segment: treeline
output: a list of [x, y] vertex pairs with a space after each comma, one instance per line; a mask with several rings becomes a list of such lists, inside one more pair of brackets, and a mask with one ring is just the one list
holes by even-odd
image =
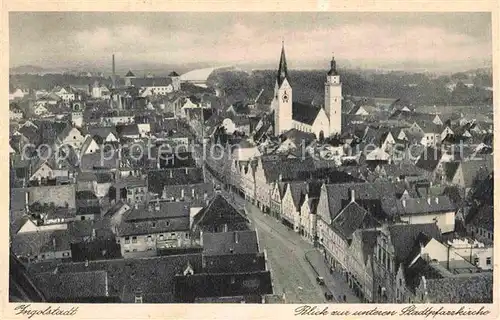
[[11, 90], [14, 88], [27, 88], [35, 90], [50, 90], [56, 86], [79, 85], [88, 85], [93, 84], [96, 80], [105, 85], [111, 84], [111, 79], [98, 77], [85, 77], [69, 74], [46, 74], [42, 75], [34, 74], [15, 74], [9, 76], [9, 85]]
[[[421, 73], [407, 73], [395, 72], [382, 74], [372, 73], [367, 75], [362, 72], [340, 71], [344, 95], [363, 96], [386, 98], [401, 98], [411, 102], [416, 105], [492, 105], [492, 92], [483, 87], [491, 87], [491, 75], [479, 73], [473, 77], [474, 87], [469, 88], [462, 83], [471, 78], [464, 74], [433, 78]], [[209, 85], [220, 89], [229, 100], [255, 99], [262, 88], [264, 91], [259, 102], [268, 103], [272, 100], [273, 91], [275, 83], [276, 72], [271, 70], [253, 71], [250, 75], [242, 71], [228, 71], [214, 72], [208, 79]], [[323, 103], [326, 72], [322, 71], [289, 71], [290, 83], [293, 87], [293, 97], [294, 101]], [[447, 85], [452, 81], [458, 83], [452, 91], [447, 90]]]

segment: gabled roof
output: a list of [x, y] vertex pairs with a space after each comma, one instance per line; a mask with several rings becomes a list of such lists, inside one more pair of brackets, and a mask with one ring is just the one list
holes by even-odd
[[490, 155], [484, 159], [478, 160], [472, 160], [462, 161], [460, 164], [460, 170], [462, 171], [464, 180], [463, 181], [464, 186], [468, 188], [472, 186], [476, 178], [479, 173], [491, 173], [493, 170], [493, 157]]
[[241, 254], [258, 253], [259, 251], [256, 232], [253, 230], [246, 230], [242, 231], [223, 232], [211, 233], [208, 232], [203, 234], [203, 254], [206, 256], [220, 255], [237, 254]]
[[437, 148], [429, 147], [423, 151], [416, 164], [416, 166], [429, 172], [433, 172], [436, 168], [439, 163], [440, 163], [442, 156], [442, 152], [440, 148]]
[[352, 235], [356, 230], [364, 225], [365, 219], [369, 217], [368, 213], [365, 209], [355, 202], [353, 201], [346, 205], [338, 215], [333, 219], [332, 224], [335, 229], [346, 239], [351, 239]]
[[249, 229], [246, 225], [249, 220], [244, 216], [231, 204], [225, 199], [222, 195], [218, 194], [211, 200], [209, 204], [196, 214], [193, 221], [193, 225], [203, 230], [215, 228], [219, 229], [226, 225], [228, 231], [243, 230]]
[[135, 77], [135, 76], [130, 69], [125, 76], [126, 77]]
[[289, 183], [288, 188], [291, 194], [293, 201], [294, 204], [297, 211], [300, 210], [301, 207], [304, 201], [306, 193], [307, 193], [307, 182], [293, 182]]
[[443, 164], [444, 172], [446, 178], [450, 183], [454, 177], [458, 168], [459, 168], [460, 162], [456, 161], [452, 161], [450, 162], [446, 162]]
[[179, 77], [180, 76], [177, 72], [173, 71], [167, 76], [172, 77]]
[[407, 260], [411, 253], [415, 243], [422, 232], [427, 236], [435, 239], [439, 241], [441, 240], [441, 232], [436, 223], [431, 223], [429, 224], [401, 224], [389, 226], [389, 230], [391, 241], [394, 247], [395, 251], [396, 264], [398, 267], [400, 263], [404, 263]]
[[290, 140], [298, 147], [302, 145], [307, 146], [313, 141], [317, 139], [314, 133], [311, 133], [300, 131], [294, 128], [289, 130], [282, 134], [282, 137], [287, 140]]
[[330, 212], [330, 216], [333, 220], [351, 199], [351, 191], [354, 191], [354, 197], [358, 205], [360, 205], [378, 220], [383, 220], [387, 218], [395, 216], [398, 212], [396, 202], [396, 188], [394, 184], [389, 182], [379, 182], [371, 183], [366, 182], [362, 183], [326, 184], [325, 185]]
[[292, 120], [309, 125], [312, 125], [316, 119], [321, 109], [321, 108], [310, 105], [297, 102], [293, 102], [292, 105]]

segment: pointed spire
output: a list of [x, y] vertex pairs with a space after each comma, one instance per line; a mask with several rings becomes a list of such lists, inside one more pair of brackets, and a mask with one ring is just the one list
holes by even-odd
[[333, 54], [332, 52], [332, 54], [331, 67], [328, 73], [329, 76], [339, 75], [338, 74], [336, 67], [336, 63], [335, 58]]
[[280, 60], [279, 65], [277, 80], [278, 86], [281, 86], [284, 80], [288, 78], [287, 65], [285, 52], [284, 45], [284, 41], [282, 41], [282, 47]]

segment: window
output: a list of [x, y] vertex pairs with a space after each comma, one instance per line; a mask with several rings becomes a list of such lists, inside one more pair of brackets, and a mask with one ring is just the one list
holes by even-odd
[[159, 238], [160, 240], [164, 240], [164, 238], [163, 234], [160, 234]]
[[125, 237], [125, 244], [129, 244], [130, 242], [130, 238], [129, 237]]
[[63, 257], [65, 257], [69, 256], [69, 253], [67, 252], [63, 252]]
[[486, 260], [486, 265], [489, 265], [487, 266], [491, 265], [491, 257], [487, 257]]
[[147, 236], [147, 242], [152, 242], [152, 236]]
[[138, 237], [134, 236], [132, 238], [132, 243], [137, 243], [137, 238]]

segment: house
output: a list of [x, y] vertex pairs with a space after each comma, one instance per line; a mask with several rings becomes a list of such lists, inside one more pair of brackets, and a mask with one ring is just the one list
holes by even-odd
[[198, 239], [201, 241], [202, 234], [207, 233], [226, 232], [248, 230], [248, 226], [249, 222], [248, 218], [231, 204], [222, 195], [217, 194], [208, 204], [195, 215], [192, 224], [192, 231], [194, 239]]
[[493, 243], [485, 244], [474, 239], [470, 238], [455, 238], [446, 242], [452, 248], [454, 252], [462, 257], [470, 263], [483, 270], [493, 270], [493, 260], [494, 250]]
[[285, 193], [282, 200], [282, 213], [281, 217], [283, 223], [291, 228], [296, 232], [299, 233], [300, 224], [301, 212], [300, 212], [308, 186], [307, 187], [307, 182], [290, 182], [287, 186]]
[[51, 91], [55, 94], [63, 101], [67, 103], [68, 102], [73, 101], [76, 99], [75, 95], [69, 87], [58, 87], [60, 86], [56, 87]]
[[273, 293], [270, 271], [268, 270], [265, 253], [260, 252], [258, 237], [256, 231], [239, 231], [208, 233], [203, 233], [202, 241], [203, 245], [202, 262], [202, 270], [196, 270], [189, 264], [185, 266], [184, 272], [178, 275], [175, 280], [175, 302], [187, 302], [208, 303], [219, 302], [262, 303], [263, 296]]
[[421, 169], [426, 171], [428, 176], [432, 179], [441, 180], [444, 173], [443, 162], [442, 163], [443, 154], [441, 148], [426, 147], [417, 159], [415, 164], [417, 168]]
[[115, 127], [109, 127], [93, 126], [87, 128], [89, 135], [91, 135], [98, 144], [102, 144], [106, 142], [117, 142], [118, 140], [118, 135]]
[[12, 121], [16, 121], [21, 120], [24, 116], [24, 114], [21, 108], [15, 104], [10, 104], [9, 113], [9, 119]]
[[71, 253], [69, 233], [65, 230], [48, 230], [50, 231], [27, 232], [19, 233], [13, 237], [11, 248], [15, 255], [26, 259], [31, 262], [47, 261], [54, 260], [71, 260]]
[[[407, 271], [407, 268], [422, 249], [421, 244], [424, 248], [432, 239], [438, 248], [443, 248], [443, 244], [439, 245], [441, 238], [441, 232], [435, 223], [429, 224], [397, 224], [385, 226], [381, 228], [376, 240], [376, 244], [374, 250], [372, 263], [374, 272], [374, 281], [373, 302], [396, 302], [411, 301], [413, 296], [407, 289], [411, 281]], [[445, 257], [447, 252], [446, 247], [444, 247]], [[420, 271], [416, 268], [417, 276]]]
[[349, 281], [350, 286], [364, 302], [373, 302], [374, 282], [373, 257], [377, 238], [380, 232], [377, 230], [357, 230], [353, 233], [351, 242], [348, 249], [349, 251], [347, 264], [349, 267], [350, 276]]
[[494, 209], [492, 205], [484, 205], [472, 211], [467, 217], [466, 222], [466, 226], [467, 234], [473, 238], [486, 244], [489, 245], [493, 243], [494, 221]]
[[117, 241], [119, 241], [121, 248], [122, 256], [126, 258], [157, 255], [159, 250], [186, 248], [191, 246], [190, 227], [189, 204], [182, 202], [168, 202], [157, 200], [142, 207], [137, 205], [125, 214], [122, 222], [117, 229]]
[[139, 130], [139, 126], [136, 124], [127, 124], [125, 125], [117, 125], [116, 128], [117, 133], [120, 138], [137, 139], [138, 139], [142, 136]]
[[489, 156], [484, 159], [472, 160], [468, 160], [460, 161], [456, 170], [454, 174], [449, 174], [452, 176], [451, 183], [461, 187], [465, 190], [465, 194], [468, 194], [469, 190], [473, 187], [476, 179], [478, 178], [485, 177], [490, 174], [493, 170], [493, 156]]
[[277, 219], [281, 219], [282, 211], [282, 200], [285, 194], [287, 186], [287, 183], [283, 182], [274, 182], [272, 183], [270, 205], [270, 210], [269, 214], [273, 217]]
[[174, 86], [171, 78], [167, 77], [168, 78], [160, 78], [156, 77], [156, 78], [151, 77], [139, 78], [133, 77], [130, 81], [131, 85], [137, 88], [139, 88], [139, 92], [142, 97], [145, 97], [157, 95], [166, 95], [174, 91]]
[[330, 266], [336, 269], [347, 270], [348, 243], [352, 238], [354, 232], [359, 228], [374, 227], [380, 224], [378, 221], [390, 221], [397, 215], [396, 200], [396, 191], [395, 186], [391, 183], [356, 183], [324, 184], [321, 188], [317, 210], [317, 234], [320, 245], [324, 248], [325, 258]]
[[18, 99], [22, 99], [28, 93], [19, 88], [18, 88], [11, 92], [9, 92], [9, 101]]
[[65, 184], [61, 185], [41, 186], [33, 186], [28, 189], [28, 204], [31, 205], [37, 202], [41, 204], [45, 204], [49, 205], [53, 203], [55, 207], [62, 207], [72, 209], [76, 208], [75, 197], [76, 193], [75, 189], [75, 185], [71, 184]]
[[436, 223], [442, 233], [446, 233], [455, 231], [455, 213], [457, 208], [447, 196], [439, 196], [433, 197], [429, 196], [426, 198], [403, 198], [397, 201], [397, 206], [400, 219], [410, 224], [423, 224]]
[[96, 153], [100, 151], [100, 147], [98, 143], [94, 140], [92, 136], [88, 135], [87, 135], [80, 149], [80, 157], [86, 154]]

